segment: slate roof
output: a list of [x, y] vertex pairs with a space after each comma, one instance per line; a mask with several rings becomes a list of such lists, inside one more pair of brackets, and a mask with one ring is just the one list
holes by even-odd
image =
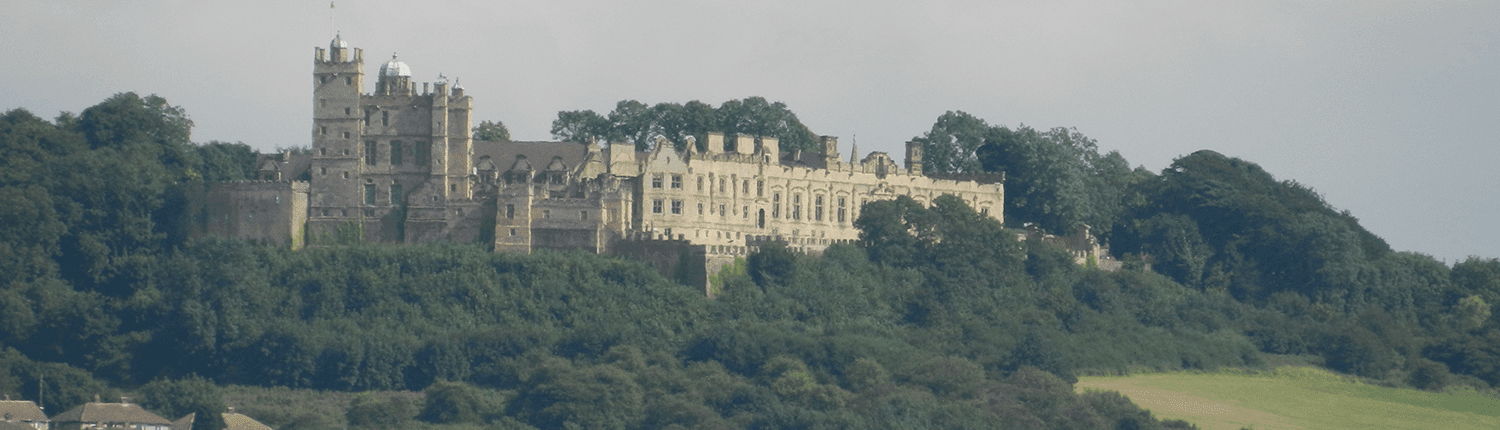
[[271, 428], [245, 415], [232, 412], [221, 414], [226, 424], [226, 430], [272, 430]]
[[51, 420], [57, 423], [76, 422], [92, 423], [96, 422], [111, 423], [128, 423], [162, 425], [169, 425], [173, 422], [145, 410], [138, 405], [129, 403], [87, 403], [53, 417]]
[[191, 430], [196, 416], [195, 412], [187, 415], [176, 420], [171, 423], [171, 430]]
[[13, 400], [0, 400], [0, 417], [10, 415], [12, 421], [23, 421], [44, 422], [48, 419], [40, 408], [33, 401]]
[[478, 163], [481, 156], [489, 156], [492, 162], [501, 170], [509, 170], [516, 160], [516, 155], [525, 155], [529, 163], [535, 167], [545, 167], [556, 157], [560, 157], [570, 170], [574, 168], [583, 162], [588, 152], [587, 144], [564, 142], [545, 141], [539, 142], [499, 142], [475, 141], [473, 149], [474, 162]]

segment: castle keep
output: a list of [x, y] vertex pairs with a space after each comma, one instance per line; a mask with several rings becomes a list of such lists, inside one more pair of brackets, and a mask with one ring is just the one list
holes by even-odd
[[380, 67], [373, 93], [364, 93], [363, 52], [336, 37], [327, 49], [315, 48], [313, 81], [314, 112], [311, 153], [262, 154], [257, 165], [260, 181], [212, 184], [190, 191], [196, 234], [215, 234], [295, 246], [353, 240], [372, 243], [487, 242], [497, 251], [527, 253], [537, 249], [574, 249], [635, 256], [657, 265], [661, 270], [699, 280], [761, 244], [778, 240], [797, 251], [817, 253], [832, 244], [857, 240], [859, 231], [852, 225], [864, 203], [905, 195], [925, 204], [944, 193], [957, 196], [985, 215], [1001, 220], [1004, 195], [1001, 174], [949, 179], [922, 174], [921, 145], [907, 144], [904, 168], [883, 152], [842, 158], [836, 137], [823, 136], [818, 153], [779, 150], [777, 138], [707, 133], [703, 152], [695, 142], [680, 152], [663, 139], [645, 153], [628, 143], [492, 142], [472, 140], [472, 100], [458, 84], [413, 82], [410, 68], [394, 56]]

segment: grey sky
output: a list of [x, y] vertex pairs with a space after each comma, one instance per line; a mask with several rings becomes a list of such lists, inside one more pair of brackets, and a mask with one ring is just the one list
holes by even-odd
[[622, 98], [654, 103], [700, 100], [711, 104], [756, 95], [787, 103], [816, 133], [840, 136], [845, 152], [857, 133], [860, 150], [900, 153], [901, 143], [924, 132], [944, 110], [963, 110], [998, 125], [1072, 126], [1135, 163], [1157, 172], [1179, 156], [1206, 148], [1259, 163], [1279, 178], [1307, 183], [1400, 250], [1423, 252], [1452, 263], [1469, 255], [1500, 256], [1500, 176], [1494, 168], [1500, 154], [1500, 2], [1434, 1], [1213, 2], [959, 1], [896, 2], [764, 1], [547, 2], [339, 0], [332, 24], [327, 1], [56, 1], [0, 4], [0, 109], [23, 107], [49, 119], [61, 111], [78, 111], [118, 92], [156, 93], [187, 109], [195, 122], [194, 140], [242, 141], [262, 150], [310, 144], [312, 48], [327, 45], [335, 27], [352, 46], [364, 49], [368, 75], [395, 51], [420, 81], [457, 77], [476, 101], [475, 120], [504, 120], [516, 139], [543, 140], [558, 110], [592, 109], [604, 113]]

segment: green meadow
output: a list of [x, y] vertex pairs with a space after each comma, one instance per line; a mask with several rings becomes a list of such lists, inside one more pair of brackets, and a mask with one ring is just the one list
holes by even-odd
[[1160, 419], [1184, 419], [1206, 429], [1491, 429], [1500, 428], [1500, 400], [1472, 392], [1438, 393], [1371, 385], [1315, 367], [1286, 366], [1264, 371], [1228, 370], [1210, 373], [1188, 372], [1138, 374], [1126, 376], [1081, 376], [1076, 386], [1079, 391], [1099, 390], [1118, 391]]

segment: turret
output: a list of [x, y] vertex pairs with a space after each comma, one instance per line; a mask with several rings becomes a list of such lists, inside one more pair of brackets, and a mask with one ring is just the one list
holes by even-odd
[[922, 144], [917, 141], [909, 141], [906, 145], [906, 167], [910, 175], [923, 175], [922, 156]]
[[[411, 70], [405, 63], [398, 60], [396, 55], [393, 53], [392, 58], [387, 62], [381, 66], [377, 83], [377, 93], [383, 95], [407, 95], [412, 92], [411, 77]], [[437, 92], [444, 92], [441, 88]]]
[[834, 165], [839, 161], [840, 155], [838, 151], [838, 139], [834, 136], [821, 136], [821, 151], [825, 162], [825, 166]]

